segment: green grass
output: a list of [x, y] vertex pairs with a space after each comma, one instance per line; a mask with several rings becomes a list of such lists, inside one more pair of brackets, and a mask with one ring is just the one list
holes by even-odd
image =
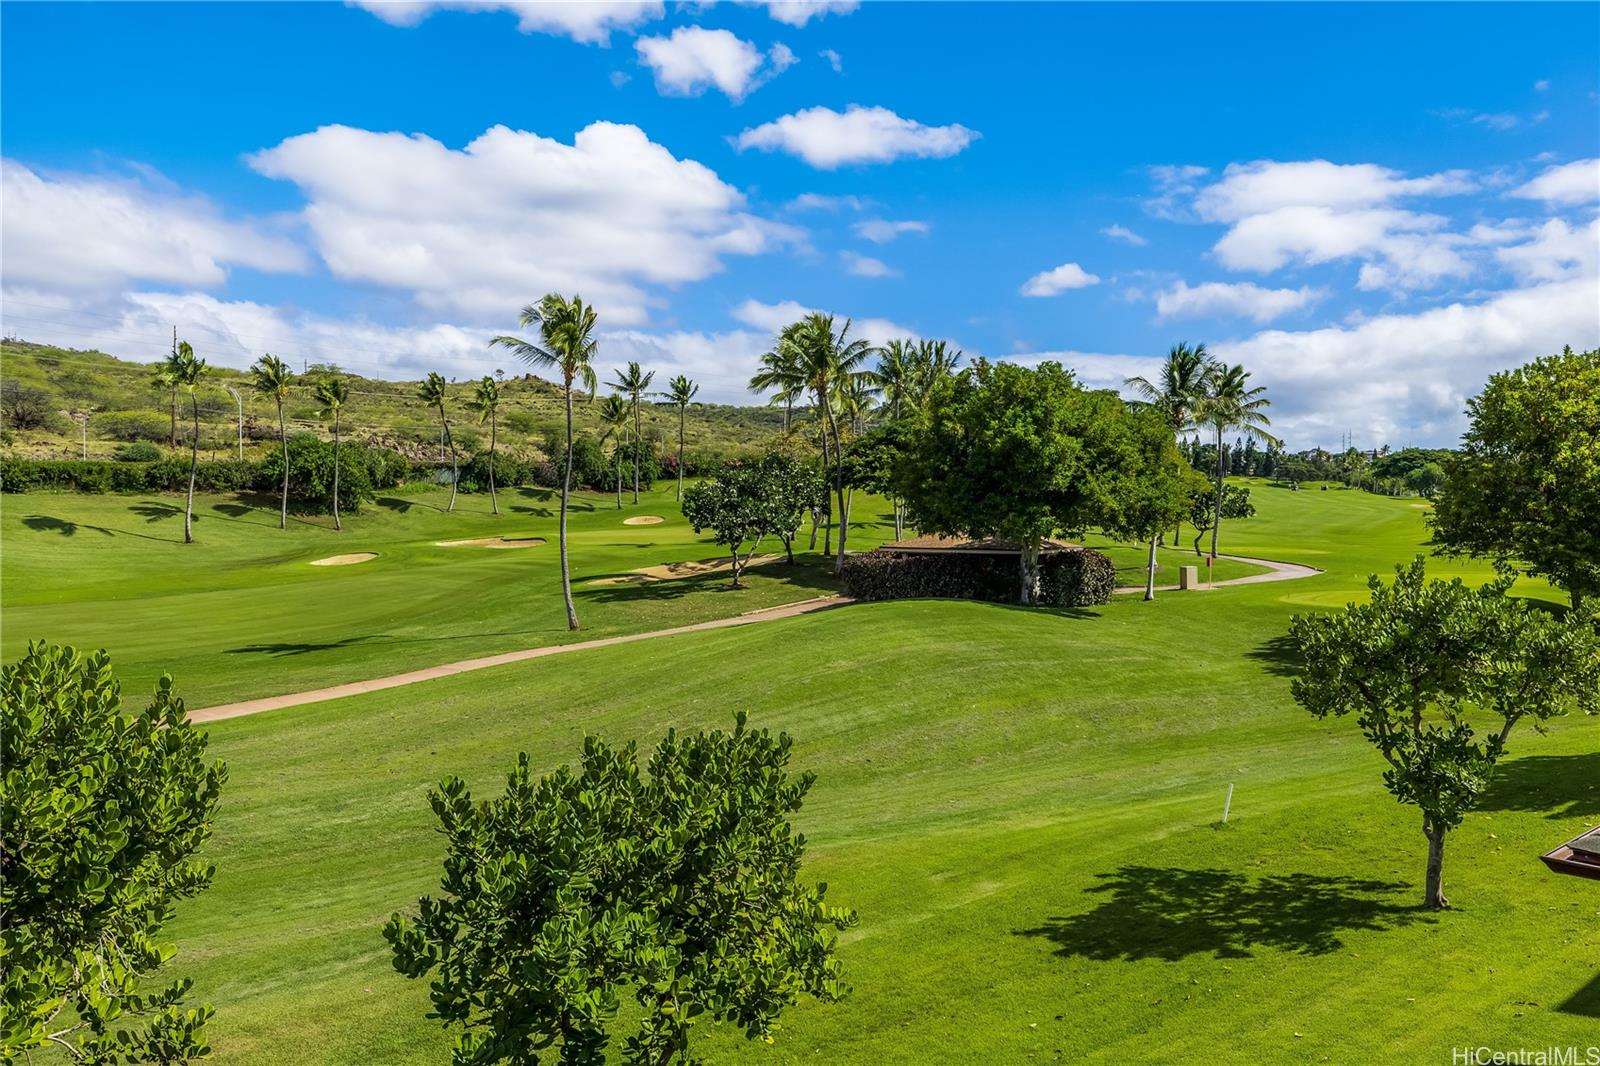
[[[442, 850], [424, 794], [446, 772], [492, 793], [521, 749], [546, 768], [573, 758], [587, 732], [650, 743], [666, 729], [726, 725], [735, 709], [796, 736], [796, 764], [820, 775], [799, 823], [812, 841], [806, 871], [862, 916], [839, 948], [855, 994], [839, 1005], [801, 1004], [770, 1048], [708, 1026], [704, 1047], [711, 1062], [1448, 1062], [1452, 1046], [1592, 1045], [1599, 1010], [1600, 900], [1589, 883], [1547, 874], [1536, 855], [1600, 818], [1600, 765], [1594, 720], [1559, 721], [1547, 736], [1520, 732], [1494, 792], [1450, 842], [1445, 885], [1460, 909], [1438, 917], [1416, 911], [1424, 855], [1416, 817], [1383, 792], [1379, 760], [1348, 722], [1317, 723], [1289, 700], [1284, 632], [1291, 613], [1357, 598], [1366, 575], [1415, 554], [1424, 537], [1422, 511], [1402, 501], [1343, 491], [1293, 492], [1257, 486], [1258, 519], [1223, 526], [1223, 551], [1315, 564], [1329, 572], [1314, 578], [1060, 612], [934, 601], [863, 605], [777, 622], [595, 650], [211, 725], [212, 748], [232, 769], [209, 858], [219, 866], [215, 887], [180, 911], [174, 964], [218, 1010], [211, 1035], [221, 1062], [435, 1063], [447, 1059], [447, 1038], [425, 1018], [427, 988], [393, 973], [378, 928], [389, 913], [436, 889]], [[456, 616], [462, 646], [493, 650], [467, 634], [508, 616], [493, 587], [516, 582], [515, 601], [550, 616], [549, 578], [499, 568], [538, 565], [535, 550], [426, 561], [444, 519], [416, 510], [380, 518], [392, 539], [378, 549], [421, 561], [392, 578], [350, 577], [334, 603], [298, 578], [280, 605], [276, 578], [217, 577], [255, 535], [191, 568], [193, 581], [222, 581], [206, 605], [245, 601], [227, 627], [277, 604], [281, 641], [312, 625], [328, 641], [345, 624], [321, 616], [382, 595], [395, 627], [446, 606], [426, 586], [460, 581], [486, 596]], [[182, 658], [185, 643], [212, 640], [166, 596], [143, 595], [122, 606], [105, 594], [141, 550], [184, 559], [166, 546], [95, 534], [102, 549], [125, 553], [76, 589], [84, 634], [119, 616], [128, 639]], [[673, 529], [616, 527], [597, 511], [579, 517], [581, 573], [707, 553]], [[61, 552], [90, 542], [24, 527], [6, 501], [6, 640], [18, 639], [16, 573], [33, 599], [49, 558], [15, 562], [16, 547], [44, 540]], [[268, 673], [317, 654], [328, 670], [413, 666], [407, 646], [269, 658]], [[622, 626], [658, 602], [581, 603], [598, 626], [609, 606]], [[332, 538], [307, 532], [292, 562], [331, 553]], [[1432, 561], [1432, 573], [1487, 577], [1480, 565]], [[290, 688], [241, 665], [232, 684]], [[731, 596], [704, 589], [671, 601], [675, 609]], [[1227, 784], [1236, 785], [1231, 826], [1216, 828]], [[196, 651], [197, 669], [246, 657]], [[133, 653], [121, 662], [146, 677], [155, 664]], [[1518, 592], [1560, 599], [1538, 582], [1522, 582]], [[180, 674], [184, 694], [212, 682]]]

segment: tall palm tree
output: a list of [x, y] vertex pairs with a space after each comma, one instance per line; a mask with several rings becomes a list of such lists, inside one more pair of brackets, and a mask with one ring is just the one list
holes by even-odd
[[833, 315], [814, 313], [801, 322], [792, 337], [802, 380], [811, 393], [824, 422], [826, 440], [831, 437], [835, 494], [838, 506], [839, 534], [835, 558], [835, 574], [842, 569], [846, 549], [847, 527], [847, 500], [843, 479], [842, 444], [835, 408], [860, 378], [875, 380], [875, 375], [863, 366], [876, 351], [866, 339], [849, 340], [851, 320], [846, 319], [842, 327], [836, 330]]
[[621, 394], [613, 393], [602, 400], [599, 410], [600, 420], [605, 428], [600, 443], [613, 436], [617, 439], [613, 448], [616, 478], [616, 503], [619, 510], [623, 508], [622, 491], [622, 459], [627, 428], [630, 416], [630, 406]]
[[686, 408], [697, 393], [700, 386], [681, 374], [668, 381], [668, 391], [658, 394], [677, 407], [679, 411], [678, 457], [677, 464], [677, 499], [681, 502], [683, 495]]
[[891, 419], [898, 420], [911, 405], [917, 390], [917, 380], [919, 376], [918, 350], [915, 342], [895, 339], [888, 342], [881, 350], [877, 361], [876, 374], [882, 390], [883, 398]]
[[449, 451], [452, 469], [450, 498], [446, 512], [452, 512], [457, 496], [457, 483], [459, 479], [459, 468], [457, 451], [454, 444], [445, 407], [445, 402], [447, 395], [447, 384], [444, 378], [436, 372], [430, 372], [426, 378], [420, 383], [417, 396], [427, 405], [435, 408], [441, 420], [441, 431]]
[[1225, 470], [1223, 460], [1223, 435], [1229, 429], [1236, 429], [1243, 435], [1274, 446], [1281, 446], [1281, 442], [1265, 429], [1271, 423], [1264, 410], [1270, 405], [1264, 386], [1248, 387], [1249, 374], [1242, 366], [1211, 362], [1207, 370], [1203, 395], [1195, 405], [1194, 422], [1214, 430], [1216, 447], [1215, 508], [1211, 533], [1211, 556], [1216, 557], [1222, 513]]
[[538, 328], [540, 335], [539, 345], [515, 336], [496, 336], [490, 345], [507, 347], [524, 362], [536, 367], [556, 369], [561, 374], [566, 406], [566, 457], [561, 489], [559, 533], [561, 572], [569, 629], [577, 630], [578, 622], [571, 592], [567, 539], [567, 516], [573, 465], [573, 386], [576, 382], [587, 388], [591, 401], [597, 384], [592, 362], [598, 345], [593, 335], [597, 320], [596, 311], [575, 295], [570, 299], [551, 292], [538, 303], [524, 306], [519, 319], [523, 329]]
[[633, 458], [633, 503], [639, 503], [640, 475], [640, 447], [642, 440], [640, 429], [640, 412], [642, 398], [653, 380], [654, 372], [644, 372], [638, 362], [630, 360], [625, 370], [617, 370], [613, 381], [607, 384], [628, 396], [634, 424], [634, 435], [632, 444]]
[[[1156, 409], [1162, 415], [1177, 440], [1187, 430], [1194, 428], [1196, 411], [1207, 393], [1207, 380], [1212, 364], [1204, 343], [1191, 346], [1186, 340], [1172, 346], [1153, 383], [1142, 376], [1125, 378], [1124, 385], [1137, 395], [1136, 402]], [[1153, 533], [1150, 547], [1152, 575], [1155, 567], [1156, 548], [1160, 533]], [[1181, 528], [1181, 518], [1174, 534], [1174, 545], [1178, 544]], [[1153, 585], [1147, 592], [1147, 599], [1154, 599]]]
[[758, 361], [759, 368], [749, 381], [749, 390], [759, 393], [773, 391], [772, 404], [782, 403], [784, 407], [784, 433], [788, 433], [791, 427], [794, 402], [804, 394], [805, 384], [799, 369], [797, 352], [792, 341], [799, 323], [787, 327], [781, 332], [773, 349], [763, 354]]
[[282, 360], [270, 354], [263, 354], [251, 368], [251, 388], [258, 393], [272, 397], [276, 403], [279, 424], [283, 474], [280, 507], [280, 529], [287, 529], [287, 504], [289, 481], [289, 461], [284, 408], [293, 376], [292, 372]]
[[333, 418], [334, 466], [332, 497], [332, 509], [336, 531], [342, 531], [339, 506], [341, 427], [341, 413], [348, 400], [348, 388], [342, 379], [336, 377], [324, 379], [316, 384], [314, 394], [322, 409], [323, 416]]
[[185, 510], [185, 543], [193, 543], [192, 524], [193, 499], [198, 463], [197, 457], [199, 433], [198, 404], [198, 390], [209, 368], [204, 360], [196, 358], [190, 345], [186, 342], [179, 342], [173, 363], [174, 379], [178, 388], [187, 393], [190, 399], [193, 422], [193, 433], [191, 439], [191, 466]]
[[487, 420], [491, 429], [491, 438], [489, 462], [489, 485], [491, 493], [492, 510], [495, 515], [499, 515], [495, 479], [495, 462], [497, 443], [497, 414], [500, 397], [499, 385], [495, 378], [486, 375], [475, 385], [472, 399], [468, 403], [469, 408], [478, 411], [480, 424]]

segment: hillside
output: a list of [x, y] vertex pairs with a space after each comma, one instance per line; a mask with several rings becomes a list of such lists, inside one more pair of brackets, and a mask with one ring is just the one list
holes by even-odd
[[[166, 446], [171, 430], [170, 395], [151, 384], [154, 366], [122, 360], [106, 354], [7, 339], [0, 343], [0, 398], [3, 402], [3, 445], [6, 453], [38, 458], [80, 458], [83, 453], [82, 413], [88, 412], [88, 451], [91, 458], [110, 458], [119, 444], [138, 439]], [[416, 399], [417, 381], [375, 379], [339, 370], [352, 396], [342, 418], [349, 437], [393, 447], [419, 459], [438, 454], [440, 429], [436, 415]], [[219, 459], [232, 454], [238, 445], [238, 408], [227, 387], [237, 389], [243, 401], [244, 448], [247, 455], [258, 454], [277, 439], [276, 409], [271, 399], [250, 392], [246, 372], [214, 367], [200, 397], [201, 451]], [[545, 438], [563, 433], [564, 417], [560, 386], [530, 375], [503, 378], [499, 444], [509, 452], [531, 456], [542, 451]], [[769, 407], [696, 404], [689, 406], [685, 439], [689, 452], [732, 454], [762, 446], [782, 429], [782, 412]], [[451, 383], [447, 408], [458, 445], [466, 452], [487, 441], [488, 430], [466, 406], [474, 383], [466, 380]], [[320, 376], [314, 363], [309, 374], [298, 376], [287, 411], [290, 432], [330, 433], [312, 396], [311, 383]], [[652, 403], [642, 413], [644, 435], [676, 448], [677, 409]], [[577, 431], [597, 436], [601, 431], [597, 404], [578, 403], [574, 412]], [[187, 447], [187, 399], [182, 400], [177, 421], [177, 442]]]

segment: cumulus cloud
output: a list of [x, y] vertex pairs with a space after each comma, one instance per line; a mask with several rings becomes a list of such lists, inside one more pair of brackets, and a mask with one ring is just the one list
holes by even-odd
[[1511, 191], [1509, 195], [1519, 198], [1540, 200], [1549, 205], [1560, 206], [1579, 205], [1600, 202], [1600, 159], [1587, 159], [1549, 167], [1532, 180]]
[[724, 29], [711, 30], [693, 26], [676, 28], [668, 37], [643, 37], [634, 43], [641, 62], [653, 71], [657, 88], [665, 95], [696, 96], [713, 86], [736, 101], [792, 65], [797, 59], [786, 45], [778, 42], [765, 57], [753, 44]]
[[734, 141], [738, 150], [780, 151], [797, 156], [818, 169], [834, 169], [845, 164], [890, 162], [900, 158], [944, 158], [957, 154], [979, 137], [977, 132], [960, 125], [930, 126], [900, 116], [887, 108], [851, 105], [842, 113], [818, 105], [741, 132]]
[[842, 56], [835, 50], [830, 48], [822, 50], [818, 53], [819, 57], [827, 61], [831, 68], [836, 73], [842, 73]]
[[1600, 273], [1600, 218], [1586, 225], [1572, 226], [1560, 219], [1550, 219], [1538, 228], [1530, 241], [1496, 248], [1495, 257], [1520, 279], [1526, 281], [1550, 281]]
[[755, 0], [765, 7], [772, 18], [787, 25], [798, 27], [804, 26], [814, 18], [820, 18], [829, 14], [847, 14], [859, 7], [859, 0], [764, 0]]
[[518, 30], [524, 33], [536, 32], [569, 37], [581, 43], [607, 44], [612, 30], [627, 31], [642, 23], [662, 17], [665, 9], [661, 0], [584, 0], [580, 3], [561, 0], [348, 0], [355, 6], [368, 11], [390, 24], [405, 27], [416, 26], [437, 11], [490, 12], [510, 12], [518, 18]]
[[325, 261], [336, 277], [408, 290], [425, 309], [482, 315], [502, 314], [549, 291], [578, 292], [597, 305], [607, 323], [638, 324], [658, 298], [651, 288], [697, 281], [721, 270], [725, 256], [758, 254], [799, 238], [798, 231], [748, 214], [743, 195], [699, 162], [678, 159], [635, 126], [596, 122], [575, 134], [572, 144], [496, 125], [458, 151], [428, 137], [330, 126], [289, 139], [248, 159], [261, 174], [294, 182], [309, 200], [303, 216]]
[[794, 198], [786, 206], [789, 211], [837, 211], [843, 209], [859, 211], [866, 207], [866, 202], [857, 196], [834, 196], [811, 193], [804, 193]]
[[1101, 229], [1101, 234], [1109, 238], [1135, 246], [1141, 247], [1148, 245], [1148, 240], [1137, 233], [1119, 224], [1114, 224]]
[[926, 234], [929, 230], [928, 222], [917, 220], [889, 220], [878, 218], [859, 220], [852, 229], [859, 237], [875, 243], [888, 243], [903, 234]]
[[261, 219], [229, 219], [207, 200], [181, 193], [164, 182], [69, 174], [43, 174], [10, 159], [0, 161], [0, 251], [7, 284], [37, 285], [47, 289], [104, 290], [136, 281], [209, 288], [224, 283], [231, 266], [271, 272], [301, 272], [309, 263], [301, 247]]
[[840, 254], [847, 273], [853, 276], [872, 278], [881, 278], [898, 276], [898, 272], [878, 259], [847, 250]]
[[1101, 280], [1098, 276], [1087, 272], [1075, 262], [1069, 262], [1050, 270], [1039, 273], [1028, 279], [1020, 289], [1022, 295], [1033, 297], [1048, 297], [1056, 295], [1063, 291], [1095, 285]]
[[[760, 331], [766, 339], [761, 350], [765, 351], [770, 343], [770, 338], [786, 326], [819, 311], [834, 314], [838, 326], [850, 315], [806, 305], [794, 300], [785, 300], [774, 303], [766, 303], [748, 298], [729, 312], [736, 321]], [[877, 345], [897, 338], [921, 339], [925, 336], [918, 331], [883, 318], [851, 318], [850, 339], [865, 338]]]
[[1181, 281], [1156, 295], [1157, 315], [1163, 319], [1187, 317], [1245, 317], [1263, 323], [1312, 305], [1327, 295], [1325, 291], [1309, 287], [1276, 289], [1265, 288], [1249, 283], [1231, 283], [1210, 282], [1191, 287]]

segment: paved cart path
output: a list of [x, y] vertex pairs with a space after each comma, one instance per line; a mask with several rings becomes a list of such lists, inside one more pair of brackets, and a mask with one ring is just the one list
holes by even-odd
[[[1324, 572], [1320, 569], [1305, 565], [1252, 557], [1218, 554], [1218, 558], [1264, 567], [1266, 572], [1199, 585], [1200, 590], [1230, 586], [1299, 579], [1318, 575]], [[1143, 585], [1117, 587], [1114, 593], [1123, 595], [1142, 594], [1145, 590]], [[1156, 591], [1178, 591], [1178, 585], [1157, 585]]]

